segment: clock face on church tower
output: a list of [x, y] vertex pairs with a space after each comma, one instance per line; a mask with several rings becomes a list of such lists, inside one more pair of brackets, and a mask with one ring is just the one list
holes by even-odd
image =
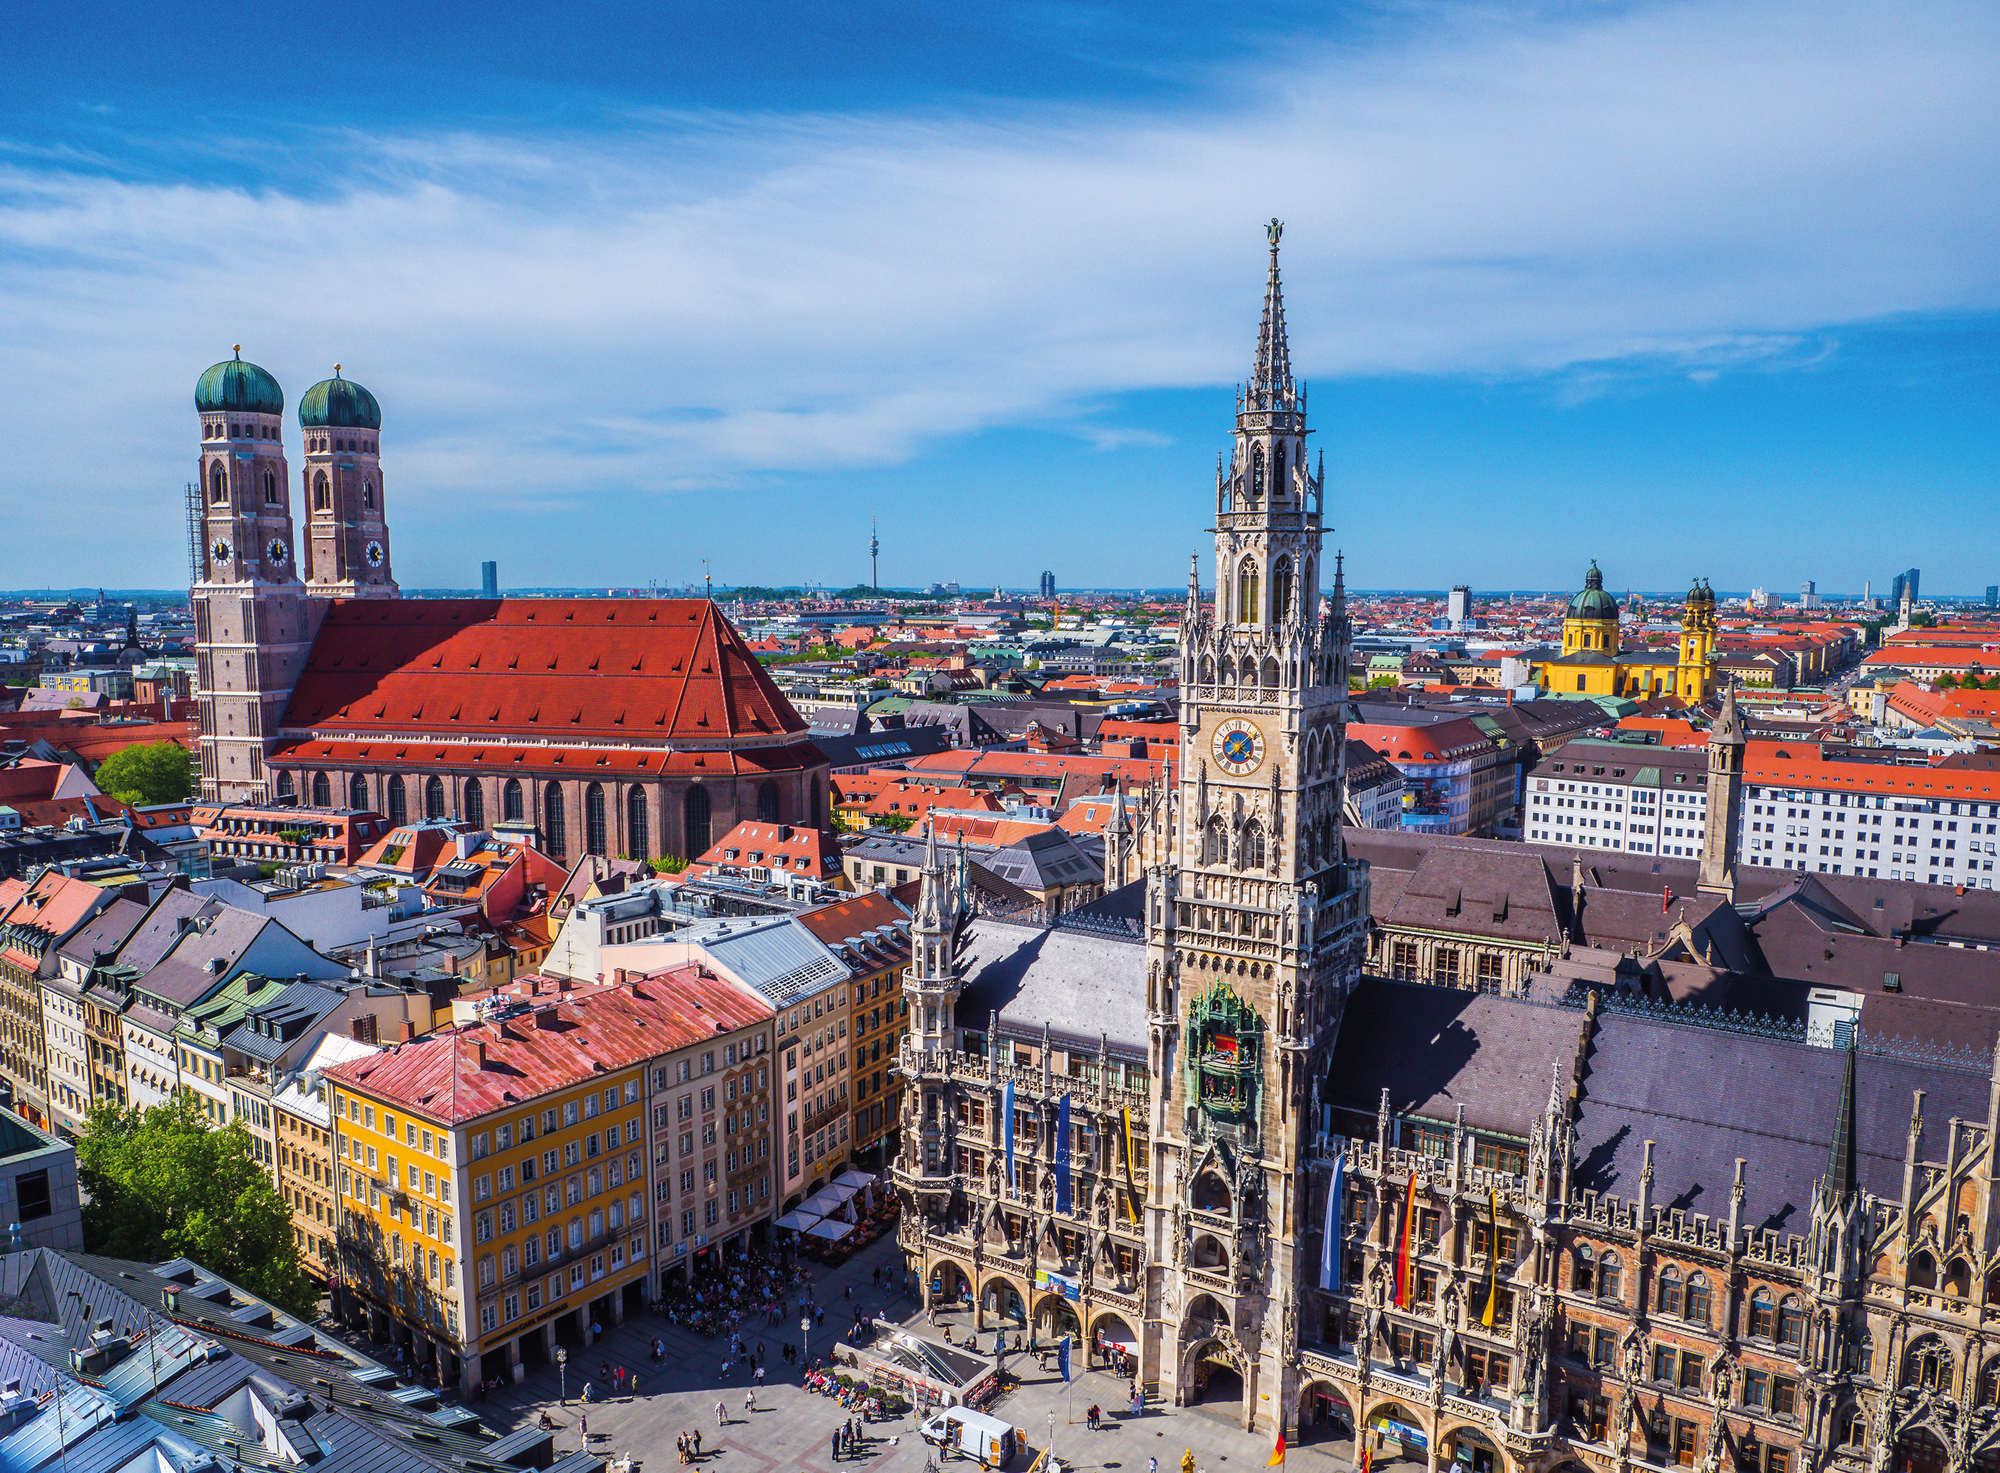
[[1233, 776], [1244, 776], [1254, 771], [1261, 763], [1265, 754], [1265, 743], [1261, 732], [1253, 722], [1237, 719], [1225, 722], [1216, 729], [1213, 741], [1214, 754], [1219, 765]]

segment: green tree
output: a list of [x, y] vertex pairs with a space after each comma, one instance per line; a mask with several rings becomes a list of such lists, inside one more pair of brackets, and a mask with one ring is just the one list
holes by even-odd
[[252, 1140], [239, 1122], [213, 1129], [190, 1094], [183, 1094], [172, 1102], [143, 1111], [104, 1105], [92, 1111], [76, 1142], [79, 1180], [87, 1199], [83, 1214], [87, 1250], [95, 1253], [150, 1262], [182, 1255], [295, 1315], [315, 1315], [321, 1291], [300, 1267], [289, 1210], [251, 1152]]
[[103, 760], [94, 778], [99, 788], [109, 796], [134, 805], [173, 803], [186, 799], [194, 789], [188, 751], [175, 741], [164, 741], [126, 747]]
[[911, 814], [897, 812], [884, 815], [872, 821], [872, 827], [895, 833], [907, 832], [914, 826], [915, 820]]

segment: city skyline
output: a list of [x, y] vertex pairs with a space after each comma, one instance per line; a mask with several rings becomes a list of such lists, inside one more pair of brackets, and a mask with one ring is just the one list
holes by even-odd
[[[0, 296], [18, 327], [0, 347], [13, 393], [1, 411], [24, 487], [73, 482], [72, 424], [89, 422], [88, 479], [131, 536], [69, 525], [62, 497], [11, 497], [0, 583], [50, 575], [167, 585], [183, 562], [179, 489], [192, 468], [191, 380], [237, 340], [295, 396], [339, 362], [375, 392], [414, 586], [449, 586], [485, 556], [559, 586], [698, 580], [704, 555], [732, 582], [805, 565], [831, 585], [865, 581], [865, 519], [882, 515], [885, 582], [1033, 583], [1051, 517], [1091, 537], [1094, 582], [1152, 585], [1183, 565], [1231, 386], [1248, 372], [1258, 221], [1285, 217], [1287, 290], [1304, 326], [1293, 348], [1327, 455], [1331, 534], [1366, 584], [1571, 585], [1594, 555], [1614, 585], [1671, 587], [1697, 572], [1731, 588], [1768, 578], [1769, 553], [1727, 536], [1697, 557], [1628, 530], [1651, 511], [1717, 527], [1748, 504], [1783, 522], [1800, 577], [1857, 589], [1881, 554], [1852, 527], [1888, 507], [1915, 509], [1892, 560], [1927, 567], [1939, 589], [1991, 582], [1995, 283], [1991, 63], [2000, 50], [1991, 13], [1950, 5], [1891, 22], [1864, 8], [1655, 4], [1556, 16], [1524, 9], [1459, 18], [1275, 9], [1219, 27], [1187, 13], [1150, 28], [1133, 9], [1050, 27], [1004, 7], [947, 41], [917, 26], [873, 60], [795, 12], [665, 25], [618, 10], [591, 11], [559, 39], [504, 11], [490, 36], [450, 9], [347, 60], [338, 97], [217, 105], [174, 60], [197, 39], [160, 29], [151, 48], [108, 44], [136, 11], [84, 17], [45, 67], [1, 113], [13, 145], [0, 233], [17, 267]], [[524, 78], [528, 61], [638, 30], [583, 86]], [[463, 93], [409, 85], [430, 64], [468, 75]], [[754, 68], [739, 59], [751, 27], [786, 37]], [[1264, 68], [1272, 44], [1288, 48], [1282, 87]], [[740, 537], [746, 510], [762, 527], [754, 559]], [[1460, 531], [1411, 539], [1411, 520]]]

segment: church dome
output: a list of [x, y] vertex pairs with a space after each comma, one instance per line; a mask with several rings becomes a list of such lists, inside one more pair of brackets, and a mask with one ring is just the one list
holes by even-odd
[[194, 393], [198, 412], [232, 412], [282, 414], [285, 404], [284, 393], [274, 377], [261, 367], [241, 360], [239, 345], [236, 357], [213, 365], [200, 376]]
[[380, 430], [381, 413], [375, 397], [362, 386], [339, 376], [340, 366], [336, 364], [336, 377], [313, 385], [302, 396], [299, 406], [299, 421], [302, 428], [326, 428]]
[[1604, 592], [1601, 573], [1593, 559], [1586, 576], [1584, 589], [1574, 596], [1569, 605], [1569, 617], [1585, 619], [1616, 619], [1619, 611], [1617, 601]]

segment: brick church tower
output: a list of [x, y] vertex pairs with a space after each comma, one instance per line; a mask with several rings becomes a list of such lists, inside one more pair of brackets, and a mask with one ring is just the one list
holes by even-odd
[[299, 579], [283, 434], [284, 393], [270, 373], [242, 359], [238, 356], [214, 365], [199, 377], [195, 397], [201, 428], [200, 479], [190, 509], [191, 535], [197, 542], [191, 598], [196, 623], [200, 798], [205, 801], [263, 802], [272, 798], [264, 757], [299, 676], [324, 606], [312, 606]]
[[381, 412], [375, 397], [361, 385], [344, 379], [337, 363], [334, 378], [312, 385], [298, 405], [305, 461], [304, 483], [308, 514], [306, 577], [309, 594], [316, 598], [391, 598], [400, 591], [392, 578], [379, 446]]

